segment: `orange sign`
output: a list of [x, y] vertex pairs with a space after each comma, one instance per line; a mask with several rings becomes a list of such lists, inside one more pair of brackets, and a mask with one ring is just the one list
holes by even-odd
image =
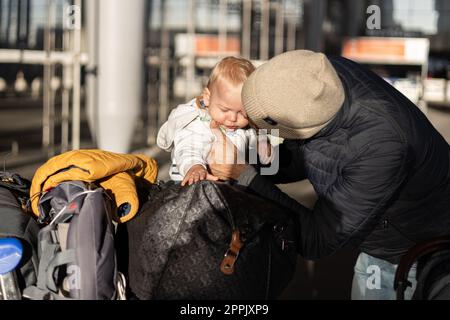
[[342, 55], [350, 59], [361, 62], [374, 63], [410, 64], [415, 64], [424, 65], [428, 61], [429, 47], [429, 40], [426, 38], [403, 38], [361, 37], [359, 38], [349, 39], [344, 42]]
[[367, 59], [385, 58], [387, 57], [400, 59], [405, 56], [405, 40], [389, 39], [350, 39], [344, 43], [343, 50], [343, 56], [350, 58]]
[[195, 45], [196, 55], [201, 56], [211, 56], [223, 54], [232, 55], [239, 55], [240, 51], [240, 39], [236, 37], [226, 37], [224, 47], [224, 52], [221, 52], [220, 41], [218, 37], [216, 36], [200, 35], [196, 35], [195, 41]]

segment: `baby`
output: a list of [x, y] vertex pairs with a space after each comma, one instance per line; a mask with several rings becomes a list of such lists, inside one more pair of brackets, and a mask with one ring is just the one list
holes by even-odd
[[161, 128], [158, 134], [157, 141], [158, 146], [167, 151], [171, 152], [172, 164], [170, 176], [173, 181], [180, 181], [183, 186], [187, 184], [191, 185], [201, 180], [219, 180], [207, 172], [207, 159], [216, 138], [212, 128], [218, 127], [229, 141], [233, 143], [239, 153], [244, 153], [251, 146], [256, 146], [258, 140], [258, 151], [262, 162], [269, 162], [271, 151], [270, 143], [266, 140], [258, 139], [255, 130], [249, 128], [249, 121], [243, 107], [241, 99], [241, 90], [245, 81], [255, 69], [251, 62], [243, 58], [227, 57], [220, 61], [215, 67], [212, 72], [207, 86], [204, 90], [202, 96], [192, 100], [188, 103], [177, 106], [171, 113], [168, 120]]

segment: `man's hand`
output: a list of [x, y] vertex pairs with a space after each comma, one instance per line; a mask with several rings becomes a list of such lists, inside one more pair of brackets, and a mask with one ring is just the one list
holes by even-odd
[[269, 164], [272, 160], [273, 152], [271, 144], [267, 137], [268, 136], [259, 136], [258, 139], [257, 152], [259, 156], [259, 158], [262, 164]]
[[191, 185], [198, 182], [206, 179], [211, 181], [215, 181], [219, 180], [218, 178], [208, 173], [208, 171], [201, 165], [194, 165], [189, 169], [184, 178], [184, 179], [181, 184], [183, 186], [187, 185]]
[[219, 125], [215, 121], [211, 121], [211, 128], [216, 138], [208, 158], [208, 162], [211, 173], [222, 180], [228, 180], [232, 179], [237, 180], [241, 174], [247, 167], [244, 160], [239, 158], [236, 147], [230, 142], [219, 128]]

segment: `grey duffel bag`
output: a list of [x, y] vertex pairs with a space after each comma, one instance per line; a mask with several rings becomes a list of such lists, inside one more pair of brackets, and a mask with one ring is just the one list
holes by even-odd
[[188, 187], [182, 187], [171, 182], [159, 186], [155, 185], [149, 190], [149, 199], [135, 219], [127, 223], [129, 250], [129, 290], [139, 299], [175, 300], [184, 299], [277, 299], [290, 281], [295, 271], [297, 255], [296, 244], [297, 230], [292, 212], [276, 204], [247, 192], [242, 188], [223, 183], [215, 183], [204, 181]]

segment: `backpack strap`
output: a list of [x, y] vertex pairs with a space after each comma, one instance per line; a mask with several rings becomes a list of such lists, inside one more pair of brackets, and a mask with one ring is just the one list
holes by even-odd
[[32, 300], [75, 300], [70, 298], [64, 297], [56, 293], [47, 290], [43, 290], [35, 286], [33, 286], [25, 289], [23, 296], [24, 298]]
[[60, 267], [60, 266], [72, 264], [76, 262], [75, 250], [71, 249], [69, 250], [61, 251], [54, 255], [53, 259], [49, 262], [46, 271], [46, 284], [47, 288], [57, 293], [58, 289], [54, 281], [53, 275], [56, 268]]
[[58, 294], [59, 289], [55, 283], [53, 276], [56, 269], [61, 266], [75, 263], [75, 259], [76, 259], [74, 250], [67, 250], [61, 251], [61, 247], [59, 241], [56, 230], [56, 225], [51, 225], [41, 229], [39, 244], [39, 260], [38, 277], [36, 286], [31, 286], [26, 288], [23, 293], [24, 297], [34, 300], [57, 299], [67, 299]]

